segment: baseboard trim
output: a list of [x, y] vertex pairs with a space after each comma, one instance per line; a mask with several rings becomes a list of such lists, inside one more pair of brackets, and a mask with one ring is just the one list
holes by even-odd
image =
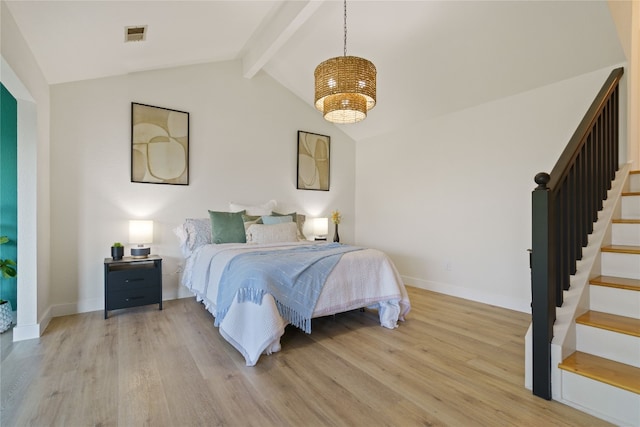
[[16, 325], [13, 329], [13, 340], [14, 342], [38, 338], [43, 334], [49, 323], [51, 319], [51, 306], [45, 312], [38, 323], [33, 324], [21, 325]]
[[60, 304], [56, 304], [51, 307], [52, 317], [58, 317], [68, 315], [90, 312], [104, 310], [104, 298], [92, 298], [94, 299], [89, 299], [72, 303]]
[[32, 324], [30, 325], [19, 325], [14, 327], [12, 332], [13, 334], [13, 340], [14, 342], [32, 339], [40, 337], [40, 324]]
[[476, 290], [453, 285], [420, 279], [402, 275], [401, 277], [404, 283], [410, 286], [414, 286], [419, 288], [436, 292], [443, 294], [461, 298], [486, 304], [513, 310], [526, 313], [531, 313], [530, 301], [525, 301], [515, 298], [511, 298], [500, 295], [486, 293]]

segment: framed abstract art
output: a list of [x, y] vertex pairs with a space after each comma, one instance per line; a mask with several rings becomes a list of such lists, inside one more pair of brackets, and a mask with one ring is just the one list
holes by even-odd
[[189, 181], [189, 113], [181, 111], [151, 106], [132, 102], [131, 117], [131, 138], [132, 142], [131, 161], [131, 182], [188, 185]]
[[303, 131], [298, 131], [297, 152], [297, 189], [327, 191], [329, 191], [330, 177], [330, 137]]

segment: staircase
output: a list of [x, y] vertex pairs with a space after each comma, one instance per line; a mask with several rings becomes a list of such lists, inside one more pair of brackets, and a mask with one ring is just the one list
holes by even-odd
[[589, 280], [588, 299], [588, 311], [575, 318], [575, 351], [559, 364], [561, 375], [561, 401], [621, 426], [640, 426], [640, 171], [632, 171], [623, 190], [620, 205], [615, 209], [614, 217], [608, 233], [610, 243], [603, 246], [599, 255], [601, 275]]

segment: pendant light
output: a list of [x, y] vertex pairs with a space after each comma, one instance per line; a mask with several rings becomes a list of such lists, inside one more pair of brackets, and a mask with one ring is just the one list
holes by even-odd
[[331, 122], [343, 124], [359, 122], [367, 117], [367, 112], [376, 105], [376, 69], [373, 63], [363, 58], [352, 56], [347, 56], [347, 11], [346, 0], [344, 0], [344, 55], [328, 59], [317, 66], [314, 73], [315, 79], [315, 108], [322, 112], [325, 119]]

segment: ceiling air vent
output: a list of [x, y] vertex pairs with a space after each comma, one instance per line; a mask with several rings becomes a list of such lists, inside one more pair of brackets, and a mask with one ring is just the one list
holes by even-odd
[[125, 42], [142, 41], [146, 40], [147, 25], [143, 26], [139, 26], [125, 27]]

